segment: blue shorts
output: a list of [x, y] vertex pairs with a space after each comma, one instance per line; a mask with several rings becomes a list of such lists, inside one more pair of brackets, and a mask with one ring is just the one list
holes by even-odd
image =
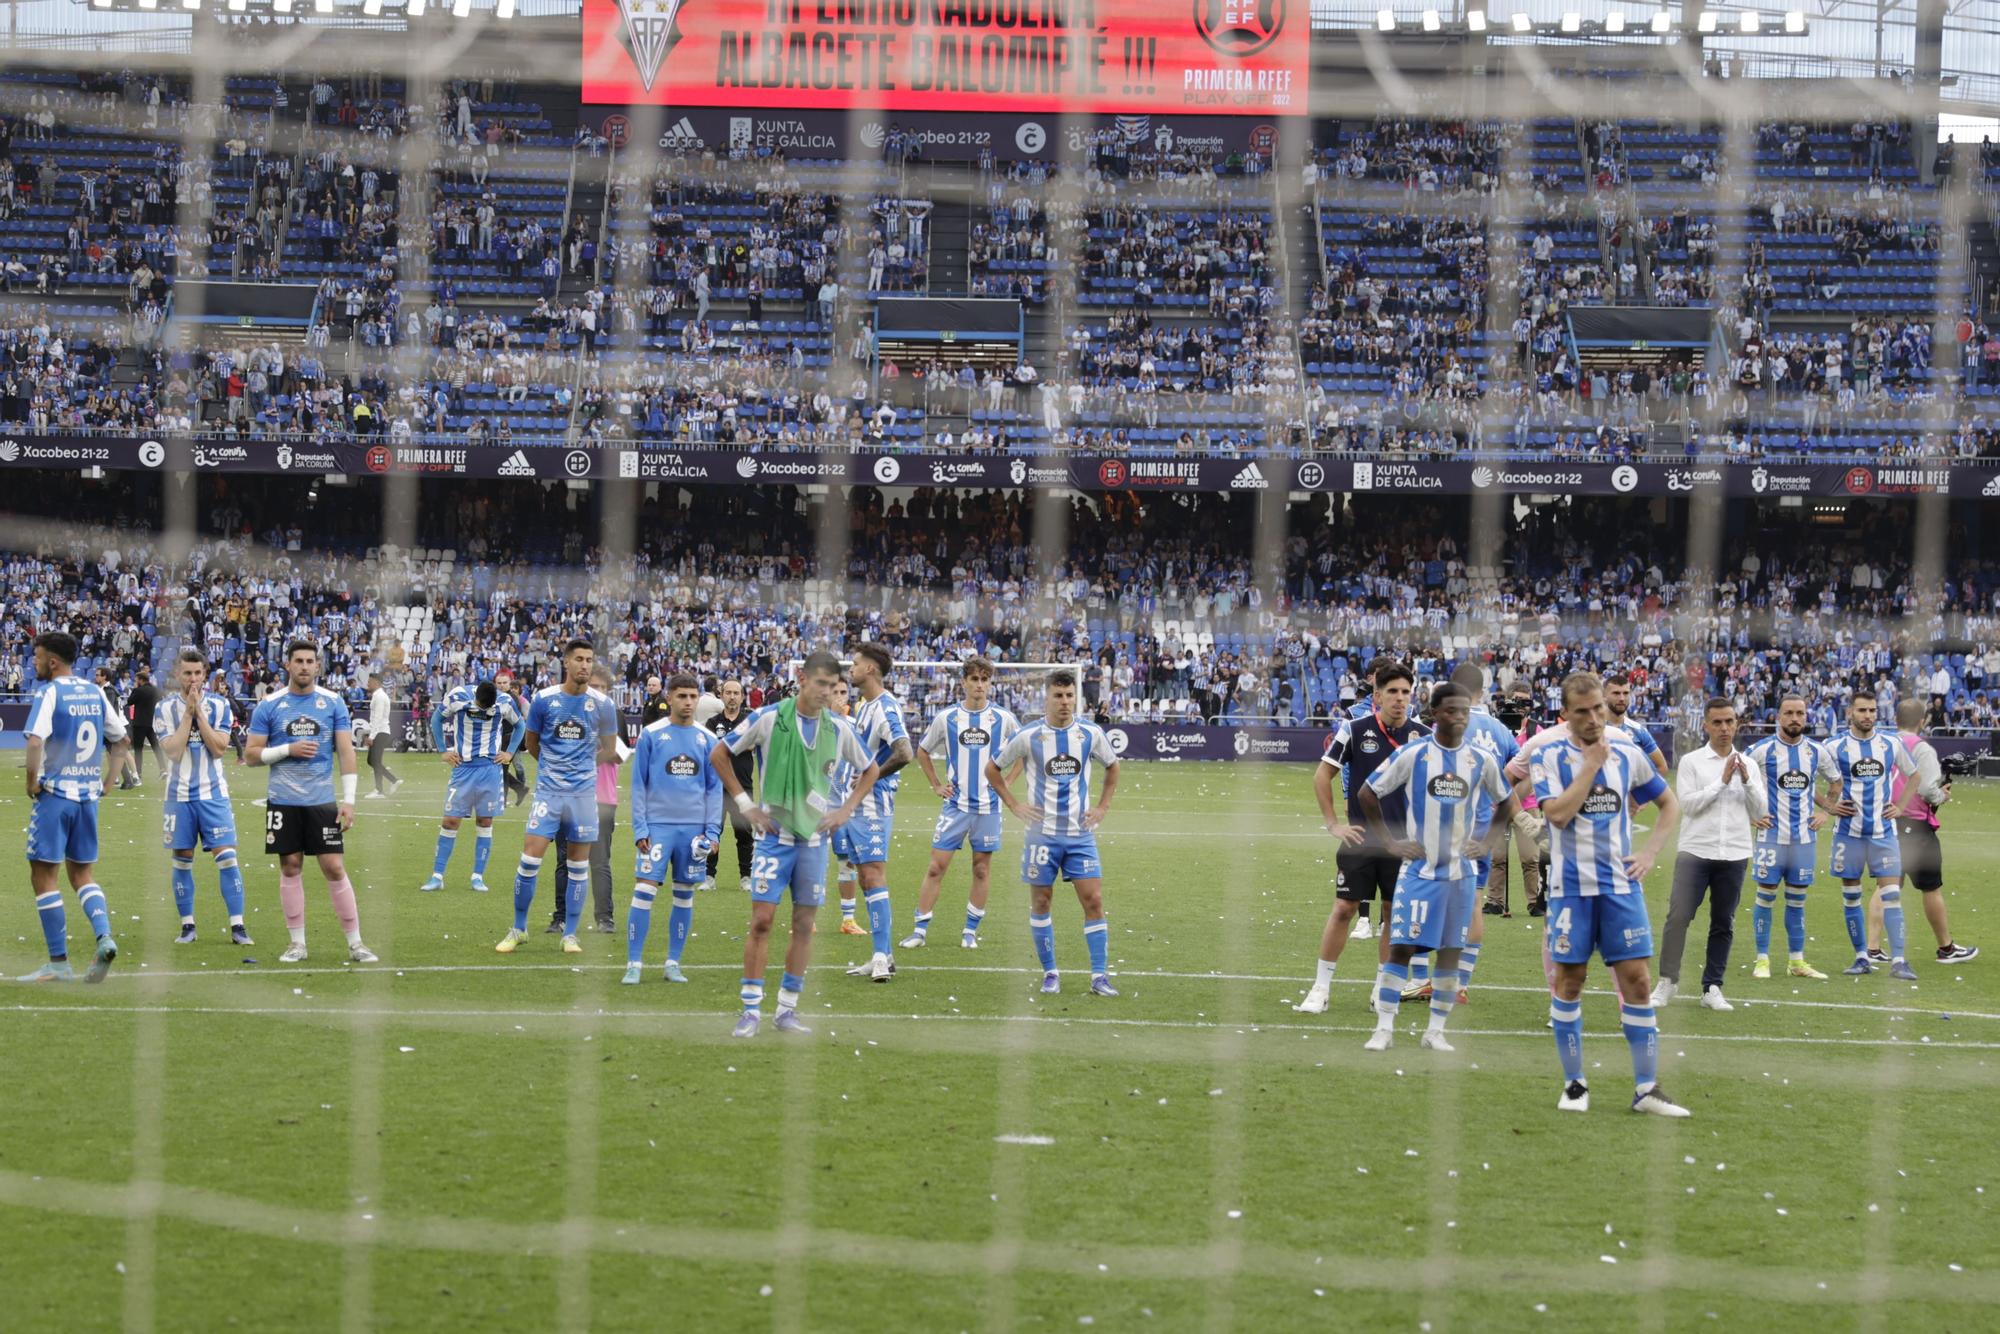
[[1865, 875], [1881, 878], [1901, 877], [1902, 871], [1900, 843], [1893, 834], [1883, 838], [1867, 838], [1837, 833], [1833, 839], [1828, 871], [1837, 879], [1858, 881]]
[[998, 810], [983, 814], [970, 813], [947, 805], [941, 812], [934, 831], [932, 847], [937, 850], [956, 851], [962, 847], [969, 836], [974, 853], [991, 853], [997, 850], [1001, 842], [1002, 818]]
[[1072, 882], [1101, 877], [1102, 870], [1094, 835], [1054, 836], [1031, 831], [1023, 844], [1022, 881], [1032, 886], [1052, 885], [1059, 876]]
[[776, 835], [760, 833], [755, 844], [752, 865], [752, 902], [775, 904], [780, 902], [788, 888], [795, 907], [818, 907], [824, 902], [830, 844], [781, 843]]
[[503, 811], [504, 793], [502, 772], [497, 764], [462, 764], [451, 768], [445, 800], [444, 816], [451, 818], [493, 818]]
[[841, 860], [860, 865], [887, 862], [894, 817], [876, 817], [858, 812], [835, 833], [834, 850]]
[[1753, 845], [1752, 872], [1754, 884], [1770, 887], [1785, 883], [1794, 888], [1807, 888], [1812, 884], [1815, 874], [1815, 844], [1811, 842], [1782, 843], [1757, 839]]
[[202, 849], [211, 851], [217, 848], [237, 844], [237, 833], [231, 802], [222, 798], [181, 800], [167, 800], [164, 806], [163, 845], [170, 850], [192, 849], [199, 845]]
[[1410, 945], [1420, 952], [1462, 948], [1476, 907], [1478, 881], [1470, 877], [1444, 880], [1419, 877], [1407, 869], [1398, 880], [1391, 908], [1390, 945]]
[[678, 885], [696, 885], [706, 880], [706, 858], [693, 855], [693, 842], [705, 833], [703, 826], [685, 825], [649, 827], [650, 844], [647, 852], [636, 854], [634, 879], [658, 885], [667, 883], [665, 877], [671, 873], [671, 883]]
[[47, 863], [71, 862], [92, 865], [98, 858], [97, 803], [75, 801], [45, 792], [37, 797], [31, 810], [26, 841], [26, 857], [30, 862]]
[[594, 790], [563, 793], [545, 793], [538, 790], [532, 796], [526, 830], [527, 835], [552, 839], [561, 836], [570, 843], [592, 844], [599, 837], [599, 818]]
[[1627, 894], [1552, 897], [1548, 900], [1547, 929], [1550, 955], [1555, 962], [1565, 964], [1588, 964], [1594, 950], [1607, 964], [1650, 957], [1654, 951], [1649, 919], [1642, 895], [1635, 891]]

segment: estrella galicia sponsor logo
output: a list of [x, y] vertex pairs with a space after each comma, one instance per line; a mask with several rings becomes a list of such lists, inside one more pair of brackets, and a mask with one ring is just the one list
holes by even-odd
[[990, 734], [986, 729], [974, 726], [970, 726], [961, 730], [958, 739], [961, 745], [968, 748], [984, 747], [990, 743]]
[[1443, 802], [1454, 803], [1464, 800], [1469, 792], [1469, 786], [1461, 776], [1450, 773], [1441, 773], [1432, 777], [1427, 786], [1430, 796]]
[[1623, 809], [1623, 799], [1620, 794], [1601, 783], [1595, 783], [1581, 805], [1581, 813], [1596, 818], [1608, 818], [1616, 815]]
[[693, 778], [699, 771], [699, 763], [692, 757], [684, 754], [674, 756], [668, 761], [667, 770], [670, 775], [680, 778]]
[[1073, 777], [1081, 773], [1081, 760], [1075, 755], [1057, 755], [1047, 760], [1046, 771], [1052, 777]]
[[1868, 757], [1858, 760], [1852, 767], [1852, 773], [1856, 778], [1871, 779], [1879, 779], [1885, 771], [1883, 763], [1879, 760], [1872, 757]]
[[1783, 772], [1778, 778], [1777, 785], [1781, 791], [1792, 793], [1807, 791], [1811, 785], [1811, 776], [1804, 771], [1794, 769]]
[[588, 735], [582, 721], [572, 718], [567, 718], [558, 723], [554, 730], [555, 735], [562, 740], [574, 742], [583, 740]]

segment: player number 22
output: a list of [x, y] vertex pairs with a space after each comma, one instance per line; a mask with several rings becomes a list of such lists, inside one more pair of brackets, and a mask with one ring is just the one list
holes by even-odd
[[778, 872], [778, 858], [770, 856], [759, 856], [752, 859], [752, 880], [759, 882], [766, 882], [776, 879]]

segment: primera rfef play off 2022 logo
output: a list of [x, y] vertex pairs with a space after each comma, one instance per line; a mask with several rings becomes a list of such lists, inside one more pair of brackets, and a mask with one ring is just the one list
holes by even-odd
[[1219, 54], [1235, 58], [1257, 55], [1278, 38], [1284, 29], [1288, 8], [1287, 0], [1192, 0], [1195, 26], [1205, 41]]

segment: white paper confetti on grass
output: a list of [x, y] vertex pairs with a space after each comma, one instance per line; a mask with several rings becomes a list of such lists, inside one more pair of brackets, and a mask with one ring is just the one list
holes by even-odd
[[1028, 1146], [1051, 1146], [1057, 1141], [1051, 1136], [1031, 1134], [1002, 1134], [995, 1136], [995, 1143]]
[[398, 1051], [401, 1053], [413, 1053], [416, 1049], [411, 1046], [403, 1045], [405, 1046], [399, 1046]]

